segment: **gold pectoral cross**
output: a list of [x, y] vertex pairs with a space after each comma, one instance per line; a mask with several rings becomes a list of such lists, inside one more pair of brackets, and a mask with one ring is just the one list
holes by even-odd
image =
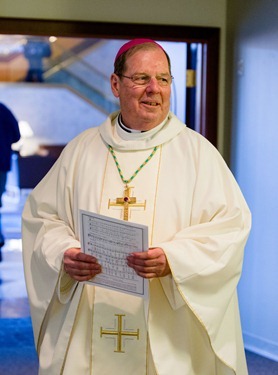
[[117, 336], [117, 349], [113, 351], [115, 352], [124, 353], [124, 352], [122, 349], [122, 336], [129, 336], [137, 337], [137, 340], [139, 340], [139, 330], [138, 328], [136, 332], [128, 331], [123, 331], [122, 328], [122, 318], [126, 315], [122, 314], [116, 314], [114, 315], [118, 317], [118, 325], [117, 330], [104, 330], [101, 326], [100, 331], [100, 337], [102, 337], [102, 335], [110, 335]]
[[124, 196], [120, 198], [116, 198], [116, 202], [111, 202], [109, 198], [108, 207], [109, 209], [111, 205], [112, 206], [122, 206], [124, 210], [124, 214], [123, 214], [125, 222], [126, 221], [128, 221], [129, 213], [129, 208], [132, 207], [144, 207], [145, 210], [146, 206], [146, 200], [142, 203], [137, 203], [137, 201], [136, 197], [132, 197], [130, 196], [131, 192], [130, 192], [133, 187], [129, 187], [127, 184], [124, 191]]

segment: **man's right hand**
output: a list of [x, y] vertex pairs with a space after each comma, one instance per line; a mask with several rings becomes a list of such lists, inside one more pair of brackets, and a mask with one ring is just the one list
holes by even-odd
[[65, 251], [63, 260], [65, 272], [76, 281], [87, 281], [89, 280], [101, 272], [101, 266], [98, 262], [96, 258], [90, 255], [83, 253], [80, 248], [71, 248]]

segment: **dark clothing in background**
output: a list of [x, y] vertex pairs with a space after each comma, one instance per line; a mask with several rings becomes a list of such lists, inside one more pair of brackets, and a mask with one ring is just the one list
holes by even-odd
[[[4, 104], [0, 103], [0, 207], [2, 207], [2, 196], [5, 191], [6, 184], [7, 178], [7, 174], [11, 169], [11, 160], [12, 152], [11, 145], [16, 142], [20, 139], [20, 133], [19, 129], [18, 122], [12, 113]], [[4, 238], [1, 229], [1, 213], [0, 215], [0, 250], [4, 243]], [[0, 251], [0, 262], [2, 259]]]
[[0, 171], [4, 171], [8, 172], [11, 168], [11, 153], [12, 155], [11, 145], [16, 142], [20, 139], [20, 133], [19, 129], [18, 122], [12, 113], [4, 104], [0, 103]]

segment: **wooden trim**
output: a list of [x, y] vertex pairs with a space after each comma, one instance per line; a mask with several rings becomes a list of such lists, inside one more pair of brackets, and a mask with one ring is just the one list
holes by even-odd
[[204, 81], [201, 116], [202, 121], [201, 128], [201, 133], [211, 142], [216, 146], [217, 142], [218, 106], [219, 59], [219, 43], [220, 29], [211, 27], [195, 27], [191, 26], [140, 24], [117, 23], [52, 20], [25, 19], [17, 18], [0, 18], [0, 34], [32, 35], [70, 37], [88, 38], [117, 39], [129, 39], [137, 37], [143, 37], [166, 41], [179, 41], [189, 43], [202, 43], [206, 46], [205, 51], [205, 58], [206, 64], [203, 71]]

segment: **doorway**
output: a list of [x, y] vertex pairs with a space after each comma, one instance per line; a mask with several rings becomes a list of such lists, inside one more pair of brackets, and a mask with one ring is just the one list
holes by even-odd
[[[75, 58], [82, 43], [82, 48], [87, 44], [105, 44], [112, 41], [122, 44], [125, 40], [129, 40], [136, 37], [151, 38], [165, 45], [165, 50], [179, 50], [177, 61], [181, 64], [174, 80], [172, 104], [171, 110], [188, 126], [198, 131], [216, 146], [217, 134], [218, 88], [219, 28], [214, 28], [156, 25], [146, 25], [111, 23], [87, 22], [14, 19], [0, 18], [0, 34], [8, 36], [13, 35], [28, 37], [32, 40], [48, 41], [53, 36], [59, 40], [79, 40], [83, 41], [75, 46]], [[28, 79], [31, 85], [35, 81], [41, 81], [43, 77], [29, 74]], [[107, 113], [115, 108], [113, 103], [108, 100]], [[51, 69], [55, 69], [55, 64], [47, 70], [50, 77]], [[44, 58], [48, 58], [47, 47], [44, 51]], [[62, 144], [67, 143], [63, 138]], [[178, 92], [176, 85], [180, 86]], [[79, 133], [81, 129], [74, 130]], [[69, 60], [74, 56], [68, 56]], [[66, 132], [61, 132], [63, 136]], [[103, 102], [102, 98], [98, 99]]]
[[[190, 46], [197, 44], [201, 61], [198, 74], [195, 73], [195, 77], [199, 77], [200, 81], [199, 89], [196, 89], [197, 93], [195, 105], [188, 106], [188, 111], [196, 108], [196, 102], [198, 110], [197, 117], [194, 112], [193, 116], [198, 122], [198, 126], [197, 130], [209, 140], [213, 144], [217, 147], [218, 99], [219, 54], [219, 40], [220, 30], [217, 28], [162, 25], [115, 23], [44, 20], [4, 18], [0, 18], [0, 34], [23, 35], [52, 36], [83, 38], [110, 39], [128, 40], [136, 37], [151, 38], [158, 41], [187, 43]], [[192, 117], [192, 112], [188, 118]]]

